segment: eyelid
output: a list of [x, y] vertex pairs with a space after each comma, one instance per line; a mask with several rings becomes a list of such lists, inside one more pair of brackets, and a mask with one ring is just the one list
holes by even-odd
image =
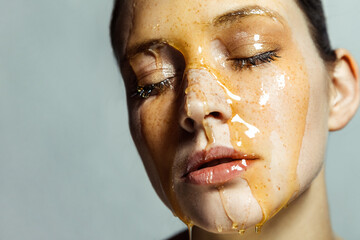
[[170, 46], [166, 45], [158, 45], [152, 47], [148, 49], [143, 52], [137, 54], [137, 55], [130, 59], [130, 64], [136, 76], [139, 85], [144, 85], [153, 84], [160, 81], [158, 80], [167, 79], [165, 78], [173, 77], [178, 69], [183, 69], [183, 61], [179, 61], [179, 59], [183, 59], [179, 55], [180, 53], [176, 50]]
[[173, 79], [176, 77], [171, 77], [173, 78], [168, 78], [161, 81], [157, 83], [143, 86], [137, 86], [136, 92], [132, 95], [134, 96], [138, 96], [144, 99], [148, 98], [153, 95], [153, 91], [158, 91], [158, 93], [162, 93], [164, 91], [168, 88], [172, 88], [173, 86]]
[[278, 51], [281, 47], [282, 46], [278, 43], [263, 41], [256, 41], [258, 42], [246, 43], [241, 43], [233, 44], [236, 46], [232, 47], [230, 46], [228, 47], [229, 55], [231, 56], [235, 56], [231, 58], [247, 58], [267, 52], [272, 51]]
[[[168, 89], [172, 89], [175, 87], [176, 83], [176, 78], [180, 77], [182, 76], [182, 72], [178, 72], [173, 76], [162, 80], [162, 81], [151, 84], [143, 85], [138, 85], [136, 91], [132, 96], [137, 96], [143, 99], [146, 99], [150, 97], [150, 96], [157, 95], [160, 93], [162, 93]], [[154, 93], [153, 91], [155, 91], [155, 95]]]
[[130, 65], [137, 76], [138, 78], [146, 72], [150, 70], [155, 69], [157, 68], [156, 64], [156, 60], [153, 56], [143, 53], [141, 53], [130, 59]]
[[265, 47], [262, 47], [264, 48], [255, 51], [249, 50], [243, 50], [238, 54], [234, 53], [230, 53], [227, 58], [228, 59], [246, 59], [258, 56], [271, 52], [278, 54], [281, 50], [282, 49], [278, 46], [269, 46]]
[[170, 66], [172, 67], [155, 68], [152, 68], [152, 69], [143, 73], [143, 75], [139, 76], [139, 80], [140, 79], [144, 78], [154, 73], [158, 72], [164, 75], [165, 76], [170, 76], [174, 74], [175, 72], [175, 71], [174, 67]]
[[174, 77], [176, 74], [174, 67], [168, 67], [170, 68], [153, 69], [149, 71], [143, 72], [142, 75], [137, 76], [137, 79], [138, 85], [143, 86], [157, 83], [158, 82], [168, 78]]
[[163, 58], [159, 56], [156, 57], [152, 54], [141, 53], [135, 57], [130, 60], [130, 64], [135, 74], [139, 85], [145, 85], [157, 83], [159, 79], [165, 79], [171, 77], [175, 74], [175, 66], [168, 61], [166, 57]]
[[260, 65], [265, 63], [269, 63], [276, 60], [277, 58], [281, 58], [278, 54], [279, 49], [275, 49], [275, 50], [263, 52], [264, 53], [257, 54], [253, 56], [245, 58], [228, 58], [227, 61], [230, 61], [235, 71], [241, 70], [246, 67], [256, 67]]

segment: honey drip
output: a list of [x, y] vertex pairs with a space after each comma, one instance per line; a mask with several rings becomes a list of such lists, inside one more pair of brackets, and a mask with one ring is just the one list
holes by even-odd
[[161, 57], [157, 52], [157, 51], [152, 50], [154, 49], [148, 49], [149, 52], [154, 55], [155, 58], [156, 66], [159, 70], [160, 69], [162, 68], [162, 64]]
[[[271, 158], [269, 159], [263, 160], [264, 162], [263, 166], [255, 165], [251, 168], [244, 174], [244, 178], [248, 183], [251, 189], [254, 196], [257, 200], [261, 208], [262, 208], [263, 216], [262, 220], [256, 225], [255, 230], [257, 233], [261, 233], [261, 228], [266, 221], [276, 215], [280, 210], [286, 206], [293, 195], [295, 193], [299, 190], [299, 182], [298, 184], [296, 169], [297, 171], [298, 158], [300, 154], [301, 142], [302, 137], [298, 141], [297, 148], [290, 154], [289, 155], [290, 160], [288, 170], [285, 174], [286, 180], [286, 189], [282, 189], [286, 197], [282, 201], [281, 203], [276, 203], [276, 199], [279, 198], [277, 194], [279, 187], [274, 186], [270, 181], [265, 179], [271, 179]], [[305, 119], [301, 119], [298, 125], [298, 131], [304, 133], [305, 123]], [[256, 176], [263, 176], [260, 178]]]
[[[298, 150], [292, 157], [293, 161], [292, 165], [287, 174], [287, 188], [286, 197], [283, 202], [278, 205], [275, 202], [277, 197], [276, 193], [275, 188], [272, 184], [268, 179], [271, 179], [271, 175], [270, 171], [271, 167], [271, 159], [263, 159], [264, 163], [262, 164], [255, 165], [250, 168], [244, 173], [243, 177], [248, 183], [255, 198], [258, 202], [261, 208], [263, 213], [263, 217], [261, 221], [255, 226], [255, 232], [260, 233], [263, 225], [266, 221], [272, 217], [287, 205], [294, 192], [298, 192], [299, 186], [296, 176], [296, 171], [297, 161], [299, 154], [300, 146]], [[232, 124], [231, 129], [238, 129], [230, 131], [233, 133], [234, 131], [232, 142], [235, 149], [238, 146], [239, 138], [239, 132], [243, 132], [243, 126], [235, 127]], [[243, 144], [245, 142], [242, 140]]]
[[212, 129], [209, 125], [207, 121], [204, 118], [203, 122], [204, 130], [205, 130], [205, 134], [208, 140], [207, 147], [210, 146], [215, 143], [215, 137]]
[[241, 227], [239, 231], [239, 234], [243, 235], [245, 232], [245, 224], [248, 220], [250, 213], [250, 208], [251, 200], [249, 196], [247, 204], [247, 211], [246, 216], [244, 221], [241, 225]]
[[224, 194], [224, 186], [220, 186], [219, 188], [218, 186], [218, 190], [223, 207], [224, 210], [227, 216], [232, 223], [232, 229], [237, 230], [238, 226], [238, 224], [233, 217], [229, 214], [229, 209], [228, 211], [226, 204], [227, 206], [227, 204]]
[[193, 224], [189, 223], [191, 224], [187, 224], [188, 228], [189, 240], [192, 240], [192, 234]]
[[237, 228], [238, 230], [238, 224], [237, 223], [233, 223], [232, 225], [232, 229], [236, 230]]
[[261, 229], [263, 224], [257, 224], [255, 227], [255, 232], [257, 233], [261, 233]]

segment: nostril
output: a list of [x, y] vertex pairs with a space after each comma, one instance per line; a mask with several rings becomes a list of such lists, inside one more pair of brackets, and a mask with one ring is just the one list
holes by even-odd
[[193, 131], [195, 126], [195, 122], [194, 120], [190, 118], [186, 118], [184, 121], [184, 126], [187, 131], [191, 132]]
[[211, 116], [212, 117], [218, 119], [220, 119], [222, 116], [223, 115], [219, 112], [214, 111], [214, 112], [209, 113], [207, 117]]

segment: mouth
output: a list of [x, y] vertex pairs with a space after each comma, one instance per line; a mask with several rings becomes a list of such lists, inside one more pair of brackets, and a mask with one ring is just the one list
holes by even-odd
[[231, 180], [235, 178], [240, 176], [254, 161], [260, 158], [254, 154], [246, 154], [242, 153], [230, 148], [221, 147], [217, 147], [211, 149], [207, 151], [201, 151], [197, 152], [188, 158], [187, 165], [187, 169], [186, 173], [181, 177], [188, 183], [198, 185], [219, 185]]

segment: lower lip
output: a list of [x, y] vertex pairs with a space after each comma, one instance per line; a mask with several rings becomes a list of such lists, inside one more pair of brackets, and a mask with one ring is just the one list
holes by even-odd
[[235, 178], [240, 176], [244, 171], [246, 171], [250, 161], [242, 159], [244, 160], [237, 160], [227, 163], [225, 163], [191, 172], [186, 176], [186, 182], [197, 185], [217, 185], [222, 184]]

